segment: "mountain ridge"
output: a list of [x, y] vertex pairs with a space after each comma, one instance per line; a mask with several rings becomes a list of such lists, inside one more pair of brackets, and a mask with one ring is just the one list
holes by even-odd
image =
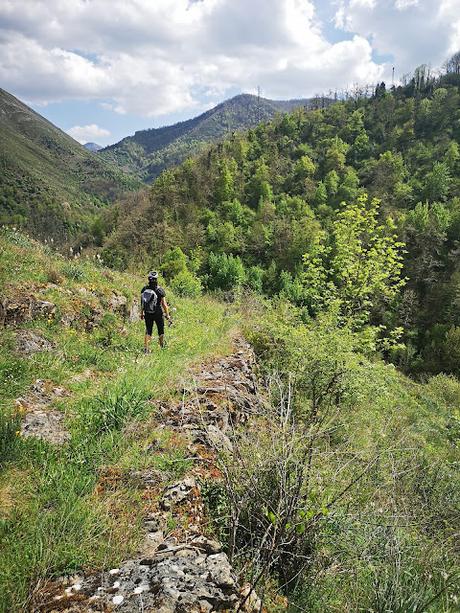
[[232, 132], [255, 127], [260, 123], [274, 118], [276, 114], [291, 111], [298, 107], [309, 106], [313, 99], [272, 100], [249, 94], [239, 94], [192, 118], [167, 126], [136, 131], [134, 135], [128, 136], [120, 141], [101, 150], [98, 155], [116, 164], [125, 172], [134, 174], [145, 181], [150, 182], [166, 168], [176, 165], [191, 155], [199, 152], [208, 144], [219, 140]]

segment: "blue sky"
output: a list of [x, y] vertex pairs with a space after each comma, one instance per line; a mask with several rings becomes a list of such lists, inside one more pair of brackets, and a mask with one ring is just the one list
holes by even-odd
[[279, 99], [306, 97], [330, 90], [391, 79], [392, 65], [398, 78], [424, 62], [437, 69], [447, 57], [460, 48], [460, 0], [197, 0], [3, 0], [0, 4], [0, 86], [17, 96], [78, 140], [110, 144], [137, 130], [170, 124], [196, 115], [225, 99], [241, 92], [255, 92], [259, 84], [264, 96]]

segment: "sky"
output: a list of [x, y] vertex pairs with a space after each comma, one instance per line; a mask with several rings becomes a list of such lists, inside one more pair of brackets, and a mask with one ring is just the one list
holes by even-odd
[[81, 142], [93, 141], [106, 146], [138, 130], [166, 125], [197, 115], [225, 99], [242, 92], [255, 93], [259, 85], [263, 97], [279, 99], [307, 97], [360, 84], [371, 84], [383, 80], [391, 84], [393, 65], [397, 80], [424, 62], [437, 70], [449, 56], [460, 49], [460, 0], [0, 0], [0, 86], [16, 96]]

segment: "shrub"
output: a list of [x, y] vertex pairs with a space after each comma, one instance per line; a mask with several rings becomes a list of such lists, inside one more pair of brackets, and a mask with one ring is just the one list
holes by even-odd
[[165, 253], [160, 269], [167, 280], [171, 279], [184, 272], [187, 270], [187, 258], [180, 247], [176, 247], [170, 249]]
[[220, 254], [210, 253], [208, 263], [209, 270], [208, 285], [210, 289], [231, 290], [235, 288], [239, 288], [244, 282], [245, 278], [245, 272], [243, 264], [240, 258], [231, 254], [228, 255], [224, 253]]
[[199, 296], [202, 290], [201, 281], [189, 271], [184, 269], [173, 278], [171, 282], [171, 289], [180, 296], [193, 298]]
[[257, 266], [252, 266], [247, 270], [246, 282], [247, 286], [258, 293], [262, 293], [263, 289], [263, 285], [264, 271], [261, 267]]
[[46, 272], [46, 278], [49, 283], [52, 283], [58, 285], [63, 282], [63, 278], [62, 276], [56, 268], [52, 267], [50, 267]]

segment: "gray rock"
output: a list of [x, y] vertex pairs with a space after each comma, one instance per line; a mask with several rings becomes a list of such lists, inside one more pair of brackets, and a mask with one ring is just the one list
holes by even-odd
[[246, 584], [241, 588], [240, 593], [242, 597], [244, 603], [242, 606], [242, 610], [246, 613], [259, 613], [262, 607], [262, 603], [258, 596], [256, 592], [252, 589], [250, 584]]
[[159, 471], [154, 469], [145, 469], [141, 470], [133, 470], [129, 471], [128, 475], [129, 481], [133, 483], [137, 487], [141, 489], [149, 489], [154, 487], [158, 485], [162, 482], [163, 478], [163, 474]]
[[208, 538], [203, 535], [199, 535], [198, 537], [194, 538], [190, 545], [208, 554], [216, 554], [221, 552], [222, 548], [221, 544], [217, 541], [213, 539]]
[[32, 295], [12, 299], [6, 298], [2, 299], [0, 303], [0, 325], [5, 326], [15, 326], [24, 322], [32, 320], [41, 317], [54, 317], [56, 312], [56, 307], [53, 303], [43, 300], [38, 300]]
[[45, 411], [38, 409], [29, 413], [25, 416], [21, 426], [21, 434], [24, 438], [35, 437], [48, 442], [59, 445], [66, 443], [70, 439], [70, 435], [63, 425], [64, 415], [60, 412], [51, 410]]
[[233, 446], [228, 436], [217, 427], [213, 424], [208, 424], [206, 428], [206, 437], [211, 447], [213, 447], [219, 451], [231, 453], [233, 452]]
[[[97, 605], [103, 610], [113, 604], [114, 595], [124, 598], [118, 598], [119, 603], [116, 610], [125, 613], [143, 610], [147, 611], [179, 613], [194, 612], [234, 611], [240, 599], [238, 587], [227, 557], [224, 553], [209, 555], [194, 551], [186, 542], [155, 556], [145, 565], [141, 559], [128, 560], [121, 565], [115, 577], [108, 572], [96, 576], [74, 579], [62, 585], [63, 596], [73, 594], [78, 591], [80, 601], [72, 603], [77, 611], [92, 611], [91, 605], [97, 596]], [[189, 551], [189, 556], [179, 555], [184, 551]]]
[[169, 510], [174, 506], [189, 498], [193, 490], [198, 487], [196, 481], [192, 476], [181, 481], [166, 488], [163, 494], [160, 505], [163, 510]]
[[126, 317], [128, 313], [127, 302], [127, 298], [123, 295], [112, 294], [108, 302], [108, 306], [110, 310], [116, 314], [118, 314], [123, 317]]
[[134, 299], [129, 310], [128, 320], [131, 324], [140, 320], [140, 315], [139, 300]]
[[38, 317], [54, 317], [56, 310], [56, 305], [48, 301], [42, 300], [34, 300], [31, 305], [32, 315], [33, 320]]
[[29, 355], [44, 351], [51, 351], [55, 346], [49, 341], [34, 332], [27, 330], [21, 330], [16, 333], [16, 348], [18, 352], [25, 355]]

